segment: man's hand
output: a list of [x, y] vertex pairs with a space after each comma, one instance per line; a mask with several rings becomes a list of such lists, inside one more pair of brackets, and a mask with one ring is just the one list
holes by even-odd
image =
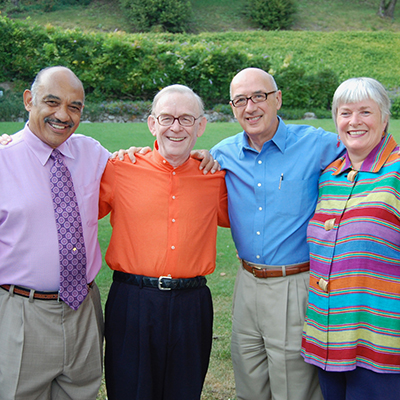
[[6, 145], [12, 141], [11, 135], [10, 137], [8, 134], [2, 134], [0, 137], [0, 144], [2, 145]]
[[128, 155], [133, 164], [137, 161], [136, 160], [135, 154], [137, 153], [141, 154], [145, 154], [152, 150], [151, 149], [151, 148], [147, 146], [145, 147], [136, 147], [132, 146], [127, 150], [120, 149], [120, 150], [115, 152], [111, 155], [110, 159], [114, 159], [117, 157], [122, 161], [124, 158], [125, 154], [129, 154]]
[[212, 174], [221, 169], [219, 163], [215, 160], [214, 160], [212, 156], [209, 152], [208, 150], [192, 150], [191, 153], [191, 157], [202, 161], [199, 167], [200, 170], [203, 170], [203, 174], [207, 174], [210, 170]]

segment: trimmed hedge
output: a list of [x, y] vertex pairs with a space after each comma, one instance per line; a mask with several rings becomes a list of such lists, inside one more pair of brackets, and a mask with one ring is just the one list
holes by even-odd
[[185, 34], [167, 34], [85, 33], [79, 30], [63, 30], [49, 26], [45, 28], [10, 19], [0, 16], [0, 81], [13, 81], [20, 90], [30, 85], [34, 76], [44, 67], [54, 65], [65, 65], [74, 70], [84, 84], [88, 98], [92, 101], [117, 100], [151, 100], [155, 93], [167, 84], [180, 83], [190, 86], [203, 98], [208, 107], [229, 101], [229, 83], [235, 73], [248, 66], [259, 67], [272, 73], [283, 91], [284, 108], [329, 109], [333, 91], [339, 82], [352, 76], [370, 76], [376, 78], [389, 88], [397, 87], [400, 74], [400, 34], [388, 32], [235, 32], [193, 35]]

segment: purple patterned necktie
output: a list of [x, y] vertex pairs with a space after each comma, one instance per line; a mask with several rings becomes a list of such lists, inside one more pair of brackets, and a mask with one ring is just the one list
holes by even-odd
[[77, 310], [85, 298], [88, 293], [86, 275], [86, 254], [81, 219], [75, 192], [70, 172], [64, 163], [61, 153], [55, 148], [50, 157], [55, 161], [50, 171], [50, 184], [58, 234], [60, 261], [60, 298], [73, 309]]

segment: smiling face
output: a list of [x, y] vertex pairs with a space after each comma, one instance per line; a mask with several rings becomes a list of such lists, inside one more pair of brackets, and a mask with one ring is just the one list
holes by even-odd
[[[193, 95], [179, 92], [171, 92], [163, 95], [158, 101], [152, 115], [148, 116], [148, 126], [152, 134], [156, 137], [160, 153], [172, 166], [176, 167], [187, 161], [198, 137], [204, 133], [207, 121], [205, 117], [198, 117], [202, 114], [197, 100]], [[170, 115], [176, 118], [185, 115], [198, 118], [192, 127], [181, 126], [177, 120], [170, 126], [161, 126], [156, 118], [160, 115]]]
[[33, 133], [52, 148], [56, 148], [69, 138], [75, 131], [79, 125], [81, 115], [84, 105], [84, 91], [81, 83], [77, 77], [68, 69], [60, 67], [47, 69], [40, 78], [36, 94], [34, 99], [31, 89], [24, 92], [24, 102], [26, 110], [29, 112], [29, 128]]
[[382, 121], [382, 115], [378, 105], [373, 99], [367, 99], [354, 103], [341, 104], [338, 108], [336, 120], [337, 127], [340, 139], [348, 150], [348, 153], [354, 167], [358, 169], [370, 152], [378, 145], [381, 140], [388, 122], [387, 118]]
[[[250, 145], [260, 151], [264, 143], [272, 138], [277, 130], [278, 124], [277, 112], [280, 108], [282, 104], [281, 92], [279, 90], [274, 93], [269, 94], [265, 102], [254, 103], [252, 100], [248, 100], [247, 105], [243, 107], [235, 107], [231, 104], [232, 110], [236, 118], [249, 137]], [[276, 90], [276, 87], [270, 75], [261, 69], [249, 68], [238, 73], [233, 79], [231, 83], [231, 99], [233, 100], [239, 97], [248, 97], [260, 93], [268, 93]]]

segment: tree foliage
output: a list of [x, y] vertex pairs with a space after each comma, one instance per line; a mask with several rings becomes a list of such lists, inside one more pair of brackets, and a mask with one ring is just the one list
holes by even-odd
[[155, 31], [160, 30], [175, 33], [185, 31], [192, 14], [191, 4], [189, 0], [120, 0], [121, 8], [126, 11], [126, 16], [135, 29], [139, 31]]
[[250, 0], [246, 6], [247, 11], [246, 12], [253, 21], [259, 26], [267, 30], [282, 30], [290, 28], [293, 22], [293, 15], [295, 11], [294, 0]]

